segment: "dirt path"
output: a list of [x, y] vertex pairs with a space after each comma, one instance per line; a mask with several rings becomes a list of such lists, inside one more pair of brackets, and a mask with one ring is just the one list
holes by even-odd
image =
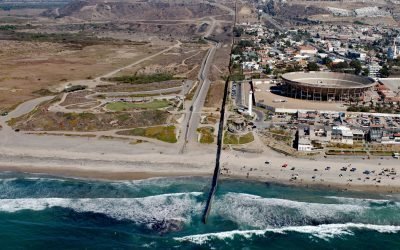
[[179, 48], [180, 47], [182, 43], [179, 41], [177, 41], [177, 43], [159, 52], [146, 57], [132, 63], [126, 66], [119, 68], [108, 73], [102, 76], [95, 78], [95, 81], [100, 81], [101, 78], [107, 78], [112, 76], [123, 70], [130, 68], [136, 65], [153, 58], [162, 54], [175, 48]]

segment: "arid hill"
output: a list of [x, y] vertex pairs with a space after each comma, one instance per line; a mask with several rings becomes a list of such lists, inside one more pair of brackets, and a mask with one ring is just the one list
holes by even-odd
[[285, 18], [301, 18], [306, 17], [312, 15], [321, 14], [325, 14], [330, 13], [326, 10], [312, 5], [304, 5], [293, 3], [291, 2], [270, 0], [267, 3], [264, 7], [263, 10], [267, 13], [273, 16], [277, 16]]
[[121, 20], [162, 20], [187, 19], [200, 18], [212, 15], [223, 15], [228, 13], [223, 10], [205, 2], [193, 2], [189, 1], [181, 2], [170, 2], [150, 1], [146, 2], [128, 1], [121, 1], [105, 2], [101, 0], [92, 0], [86, 1], [78, 0], [70, 3], [61, 8], [50, 10], [43, 13], [44, 16], [56, 18], [70, 17], [83, 20], [92, 21], [104, 21], [108, 20], [112, 21]]

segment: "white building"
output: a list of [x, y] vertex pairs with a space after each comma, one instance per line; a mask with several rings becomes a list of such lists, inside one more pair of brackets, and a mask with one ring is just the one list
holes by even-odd
[[313, 145], [312, 147], [311, 141], [307, 138], [299, 138], [298, 145], [298, 151], [312, 151]]
[[307, 45], [303, 45], [305, 46], [299, 46], [299, 53], [302, 55], [314, 55], [318, 53], [318, 50], [314, 47]]
[[379, 77], [380, 73], [378, 72], [383, 68], [377, 63], [372, 63], [368, 65], [369, 75], [369, 76], [374, 78]]

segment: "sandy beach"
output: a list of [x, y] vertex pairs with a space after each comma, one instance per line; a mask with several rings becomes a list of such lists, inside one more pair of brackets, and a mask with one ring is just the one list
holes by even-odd
[[[7, 125], [6, 120], [28, 112], [41, 102], [52, 97], [43, 97], [23, 103], [7, 117], [0, 117], [0, 171], [10, 171], [47, 174], [74, 177], [117, 180], [140, 179], [155, 177], [180, 176], [210, 176], [210, 181], [215, 166], [216, 152], [216, 145], [202, 145], [195, 143], [189, 143], [184, 153], [180, 152], [181, 145], [177, 144], [168, 145], [149, 140], [145, 143], [133, 144], [128, 140], [89, 138], [54, 135], [38, 135], [22, 132], [15, 132]], [[312, 159], [303, 159], [286, 156], [260, 144], [255, 146], [260, 149], [258, 153], [248, 153], [237, 151], [228, 147], [222, 151], [221, 160], [221, 178], [235, 178], [282, 183], [291, 185], [335, 187], [340, 189], [377, 191], [382, 192], [400, 192], [400, 161], [390, 157], [365, 159], [354, 157], [332, 157]]]
[[[23, 145], [17, 144], [7, 147], [2, 147], [0, 153], [0, 171], [39, 173], [72, 177], [114, 180], [125, 180], [142, 179], [156, 177], [189, 176], [211, 176], [215, 165], [215, 154], [212, 146], [198, 147], [189, 151], [195, 153], [177, 154], [166, 149], [147, 143], [140, 145], [131, 145], [123, 141], [102, 141], [97, 139], [65, 138], [61, 141], [59, 136], [48, 136], [22, 135], [32, 140], [23, 140]], [[221, 177], [273, 182], [292, 185], [311, 186], [321, 186], [344, 190], [374, 191], [381, 192], [400, 192], [400, 177], [397, 172], [400, 161], [388, 157], [381, 159], [343, 158], [333, 157], [314, 160], [294, 158], [280, 154], [271, 150], [266, 150], [262, 153], [245, 153], [232, 150], [224, 150], [221, 159]], [[38, 137], [42, 137], [42, 144], [40, 148], [28, 146]], [[346, 172], [340, 169], [347, 166]], [[356, 168], [355, 172], [350, 171], [352, 167]], [[362, 173], [368, 169], [369, 174]], [[48, 142], [50, 147], [46, 147]]]

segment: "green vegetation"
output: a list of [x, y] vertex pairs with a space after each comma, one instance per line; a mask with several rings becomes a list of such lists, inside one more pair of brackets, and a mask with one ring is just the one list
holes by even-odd
[[42, 96], [47, 96], [57, 94], [47, 89], [40, 89], [35, 91], [34, 91], [31, 93]]
[[201, 135], [200, 139], [200, 143], [209, 144], [213, 143], [214, 141], [214, 128], [212, 127], [200, 127], [202, 128], [198, 128], [197, 130]]
[[16, 30], [17, 27], [13, 25], [1, 25], [0, 27], [0, 31], [7, 31]]
[[[133, 44], [132, 42], [128, 42], [123, 40], [119, 40], [111, 38], [100, 38], [82, 33], [42, 33], [20, 32], [16, 32], [12, 25], [7, 26], [1, 26], [0, 33], [0, 39], [9, 40], [24, 41], [47, 42], [60, 43], [67, 44], [71, 47], [80, 49], [86, 46], [96, 45], [101, 44]], [[16, 30], [20, 27], [16, 26]]]
[[293, 138], [290, 132], [284, 129], [277, 128], [273, 128], [269, 130], [270, 135], [274, 140], [285, 143], [286, 145], [291, 146], [292, 144]]
[[139, 136], [158, 139], [158, 140], [170, 143], [176, 143], [177, 141], [175, 131], [175, 126], [158, 126], [154, 127], [142, 128], [137, 128], [130, 130], [119, 132], [118, 134], [128, 135], [135, 136]]
[[96, 118], [96, 115], [92, 113], [82, 112], [84, 113], [64, 113], [63, 115], [66, 120], [73, 120], [77, 119], [86, 120], [92, 120]]
[[379, 72], [381, 76], [382, 77], [384, 78], [389, 77], [390, 73], [389, 69], [387, 65], [383, 65], [383, 66], [382, 68]]
[[241, 81], [245, 80], [245, 76], [241, 74], [234, 74], [230, 76], [230, 80], [235, 81]]
[[135, 75], [127, 75], [109, 78], [105, 80], [118, 82], [120, 83], [141, 84], [156, 82], [160, 82], [165, 81], [172, 80], [174, 79], [173, 75], [165, 73], [156, 73], [158, 74], [143, 75], [145, 74]]
[[126, 111], [132, 109], [157, 109], [164, 108], [169, 106], [169, 102], [166, 100], [154, 100], [150, 102], [140, 103], [121, 102], [117, 102], [106, 104], [106, 108], [110, 110], [117, 111]]
[[235, 37], [241, 37], [244, 32], [244, 29], [241, 27], [236, 27], [236, 25], [233, 29], [233, 33]]
[[367, 24], [361, 21], [357, 20], [353, 22], [354, 24], [361, 25], [365, 25]]
[[371, 110], [371, 108], [366, 106], [349, 106], [347, 109], [347, 111], [352, 112], [370, 112]]
[[307, 70], [310, 71], [320, 71], [320, 68], [318, 64], [314, 62], [309, 62], [307, 66]]
[[352, 60], [349, 65], [351, 67], [354, 69], [354, 74], [358, 75], [360, 74], [362, 70], [362, 66], [360, 61], [358, 60]]
[[63, 92], [72, 92], [86, 89], [88, 87], [84, 85], [71, 85], [73, 86], [69, 86], [64, 89]]
[[240, 144], [246, 144], [252, 142], [254, 139], [253, 133], [251, 132], [248, 133], [244, 135], [241, 135], [241, 136], [233, 134], [229, 132], [226, 132], [224, 136], [223, 143], [226, 144], [235, 144], [233, 145]]
[[362, 150], [329, 150], [325, 153], [328, 155], [367, 155], [367, 152]]
[[263, 73], [268, 75], [272, 73], [272, 70], [269, 65], [266, 65], [264, 68]]

